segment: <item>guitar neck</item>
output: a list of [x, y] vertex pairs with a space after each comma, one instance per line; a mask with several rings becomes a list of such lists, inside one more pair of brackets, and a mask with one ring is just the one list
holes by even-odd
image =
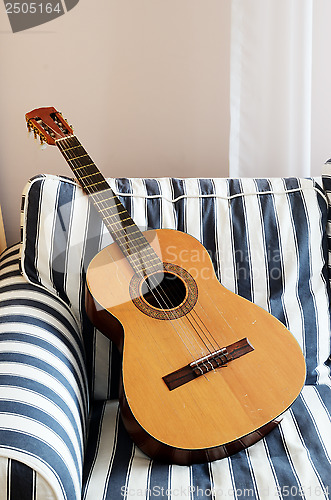
[[56, 144], [67, 162], [78, 181], [94, 206], [98, 212], [104, 223], [133, 269], [136, 273], [145, 275], [162, 266], [162, 262], [152, 248], [141, 231], [135, 223], [89, 155], [79, 141], [76, 136], [72, 135], [65, 138], [56, 140]]

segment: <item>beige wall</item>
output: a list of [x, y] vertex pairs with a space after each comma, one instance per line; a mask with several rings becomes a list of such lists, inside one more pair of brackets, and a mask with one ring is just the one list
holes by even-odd
[[71, 175], [68, 167], [55, 147], [41, 151], [33, 139], [27, 137], [24, 114], [32, 109], [43, 106], [56, 106], [74, 126], [75, 132], [105, 176], [228, 176], [229, 97], [230, 0], [81, 0], [75, 8], [60, 18], [36, 28], [12, 34], [4, 8], [0, 8], [1, 119], [0, 150], [0, 197], [9, 245], [18, 239], [20, 194], [27, 180], [38, 172]]

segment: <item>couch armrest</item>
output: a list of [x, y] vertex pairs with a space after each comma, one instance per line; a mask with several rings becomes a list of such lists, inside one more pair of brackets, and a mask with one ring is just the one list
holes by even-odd
[[[19, 245], [6, 250], [0, 260], [0, 489], [2, 484], [7, 485], [11, 482], [1, 476], [10, 470], [11, 478], [17, 469], [19, 477], [25, 470], [27, 477], [34, 477], [34, 488], [39, 488], [36, 498], [80, 500], [84, 449], [86, 437], [88, 394], [83, 345], [79, 326], [67, 306], [57, 297], [41, 287], [27, 282], [21, 275], [19, 265]], [[18, 484], [11, 480], [14, 488]], [[2, 495], [0, 491], [0, 498], [8, 498]], [[17, 498], [24, 498], [17, 493]]]

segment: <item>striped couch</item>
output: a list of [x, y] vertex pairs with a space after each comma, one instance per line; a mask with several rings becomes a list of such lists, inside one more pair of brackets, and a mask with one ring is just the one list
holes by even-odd
[[123, 427], [118, 408], [119, 356], [112, 343], [92, 326], [83, 310], [85, 269], [94, 254], [111, 242], [111, 238], [79, 187], [72, 180], [48, 175], [37, 176], [29, 182], [23, 194], [22, 213], [22, 241], [1, 254], [0, 266], [0, 500], [153, 499], [199, 499], [250, 498], [258, 499], [285, 498], [331, 498], [331, 456], [330, 297], [329, 258], [331, 246], [331, 165], [327, 164], [323, 176], [317, 179], [109, 179], [111, 186], [141, 229], [165, 227], [187, 232], [199, 239], [209, 251], [218, 278], [224, 286], [267, 309], [287, 326], [299, 342], [306, 360], [307, 374], [304, 388], [277, 428], [253, 446], [230, 457], [210, 463], [187, 466], [164, 464], [149, 459], [131, 441]]

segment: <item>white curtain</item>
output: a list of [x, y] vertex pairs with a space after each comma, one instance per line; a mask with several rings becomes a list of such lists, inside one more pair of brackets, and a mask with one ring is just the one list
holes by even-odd
[[231, 41], [231, 94], [230, 98], [231, 116], [230, 147], [230, 176], [265, 177], [269, 176], [290, 175], [307, 176], [311, 175], [312, 130], [312, 69], [313, 23], [313, 0], [232, 0]]

